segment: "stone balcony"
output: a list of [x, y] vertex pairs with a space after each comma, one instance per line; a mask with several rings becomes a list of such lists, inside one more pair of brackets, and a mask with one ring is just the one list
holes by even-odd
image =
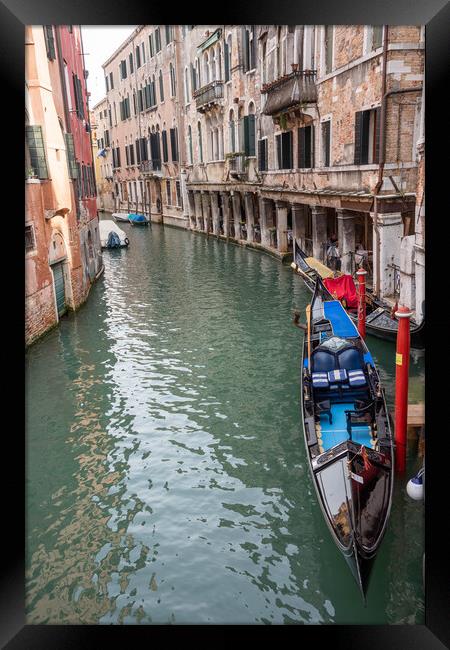
[[263, 114], [272, 116], [274, 118], [280, 114], [289, 111], [300, 110], [304, 104], [317, 103], [316, 71], [293, 71], [293, 72], [278, 79], [262, 86], [261, 91], [266, 97], [266, 102], [263, 109]]
[[140, 173], [145, 174], [150, 174], [148, 175], [154, 174], [161, 175], [161, 160], [157, 159], [153, 160], [142, 161], [139, 165], [139, 169]]
[[196, 103], [196, 107], [199, 112], [203, 113], [220, 104], [223, 97], [223, 81], [219, 80], [215, 80], [197, 90], [193, 93]]

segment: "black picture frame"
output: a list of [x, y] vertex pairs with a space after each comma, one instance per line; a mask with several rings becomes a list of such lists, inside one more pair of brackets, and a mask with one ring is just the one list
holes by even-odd
[[[0, 5], [0, 47], [4, 94], [2, 103], [4, 134], [15, 134], [13, 148], [4, 148], [8, 171], [3, 177], [3, 189], [8, 198], [7, 204], [8, 252], [12, 260], [4, 266], [4, 320], [8, 323], [4, 363], [4, 369], [19, 368], [14, 390], [16, 402], [13, 424], [3, 430], [4, 445], [3, 465], [9, 467], [10, 479], [4, 478], [3, 503], [3, 537], [6, 542], [0, 579], [0, 646], [13, 650], [24, 648], [100, 648], [109, 642], [134, 644], [146, 640], [153, 641], [156, 633], [169, 634], [168, 642], [181, 632], [183, 643], [191, 643], [198, 635], [215, 644], [245, 633], [246, 640], [256, 642], [255, 635], [263, 632], [269, 643], [288, 633], [286, 625], [263, 629], [259, 626], [223, 626], [219, 632], [216, 626], [46, 626], [26, 625], [24, 609], [25, 596], [24, 571], [25, 529], [24, 525], [25, 439], [18, 415], [26, 405], [22, 370], [24, 321], [23, 292], [25, 277], [21, 264], [23, 240], [22, 205], [24, 200], [22, 147], [24, 92], [24, 26], [28, 24], [147, 24], [186, 23], [198, 16], [200, 24], [211, 23], [246, 24], [257, 18], [258, 24], [426, 24], [426, 206], [429, 222], [426, 238], [427, 259], [426, 288], [427, 299], [426, 370], [427, 475], [426, 500], [425, 626], [301, 626], [300, 643], [332, 644], [333, 648], [436, 650], [450, 646], [449, 566], [446, 533], [448, 499], [445, 481], [448, 474], [445, 447], [450, 436], [447, 430], [444, 388], [448, 383], [448, 363], [445, 343], [448, 338], [448, 312], [445, 308], [446, 256], [445, 226], [449, 211], [446, 190], [448, 164], [444, 156], [448, 123], [445, 97], [450, 19], [450, 5], [443, 0], [432, 0], [413, 4], [408, 0], [357, 3], [349, 1], [295, 4], [289, 0], [261, 0], [250, 3], [232, 2], [206, 12], [200, 4], [196, 7], [189, 3], [175, 12], [172, 6], [141, 4], [136, 0], [95, 1], [83, 0], [69, 3], [58, 0], [4, 0]], [[8, 394], [4, 391], [4, 412], [11, 411]]]

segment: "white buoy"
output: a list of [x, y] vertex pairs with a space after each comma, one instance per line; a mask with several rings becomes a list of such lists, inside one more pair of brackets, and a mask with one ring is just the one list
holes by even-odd
[[407, 493], [409, 497], [415, 500], [422, 500], [424, 497], [424, 484], [423, 486], [424, 478], [424, 469], [422, 468], [413, 478], [409, 480], [406, 487]]

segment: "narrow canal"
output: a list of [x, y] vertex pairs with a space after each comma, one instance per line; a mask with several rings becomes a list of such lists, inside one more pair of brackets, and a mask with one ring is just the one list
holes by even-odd
[[[308, 471], [299, 416], [299, 360], [302, 332], [290, 324], [294, 307], [304, 309], [310, 297], [301, 279], [269, 256], [195, 234], [155, 225], [145, 230], [123, 224], [131, 243], [128, 249], [104, 252], [105, 271], [85, 306], [31, 348], [26, 357], [26, 402], [27, 456], [26, 461], [27, 557], [26, 599], [28, 623], [341, 623], [424, 623], [422, 560], [424, 545], [423, 503], [411, 501], [405, 491], [406, 480], [421, 466], [416, 443], [410, 447], [407, 477], [397, 482], [388, 530], [374, 566], [366, 608], [349, 570], [330, 537], [319, 508]], [[368, 344], [379, 365], [392, 405], [394, 368], [394, 346], [369, 338]], [[411, 393], [416, 401], [423, 400], [424, 360], [419, 354], [411, 360]]]

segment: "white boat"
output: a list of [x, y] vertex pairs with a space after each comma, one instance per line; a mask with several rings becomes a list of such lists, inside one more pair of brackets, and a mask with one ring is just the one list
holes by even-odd
[[119, 212], [117, 213], [113, 213], [112, 216], [115, 221], [129, 222], [129, 214], [127, 213], [123, 213]]
[[101, 247], [103, 248], [112, 248], [128, 246], [129, 242], [125, 232], [121, 229], [111, 220], [100, 220], [99, 223]]

